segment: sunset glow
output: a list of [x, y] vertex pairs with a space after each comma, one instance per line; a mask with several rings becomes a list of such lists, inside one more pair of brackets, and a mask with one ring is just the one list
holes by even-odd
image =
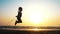
[[60, 1], [56, 0], [45, 0], [47, 1], [43, 0], [0, 0], [0, 5], [1, 3], [0, 10], [0, 25], [5, 26], [14, 26], [15, 22], [17, 19], [16, 20], [16, 16], [18, 13], [18, 8], [21, 7], [23, 8], [22, 13], [22, 18], [21, 16], [22, 22], [23, 23], [18, 23], [17, 26], [60, 26], [60, 7], [59, 9], [60, 5]]

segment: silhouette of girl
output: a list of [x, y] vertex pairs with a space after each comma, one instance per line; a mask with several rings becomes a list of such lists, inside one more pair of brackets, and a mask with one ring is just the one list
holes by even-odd
[[15, 23], [15, 25], [18, 23], [22, 23], [21, 17], [22, 15], [21, 11], [22, 13], [22, 7], [19, 7], [18, 9], [18, 13], [17, 17], [16, 15], [17, 19]]

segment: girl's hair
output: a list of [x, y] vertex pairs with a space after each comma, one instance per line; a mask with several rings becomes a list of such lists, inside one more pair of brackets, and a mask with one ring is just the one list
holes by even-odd
[[22, 7], [17, 8], [21, 11], [22, 11]]

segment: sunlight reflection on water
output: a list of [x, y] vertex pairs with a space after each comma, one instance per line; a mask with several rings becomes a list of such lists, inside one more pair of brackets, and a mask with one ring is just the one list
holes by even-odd
[[20, 30], [27, 31], [47, 31], [56, 30], [60, 30], [60, 27], [32, 27], [26, 26], [28, 27], [16, 26], [0, 26], [0, 31], [1, 29], [4, 30], [17, 30], [22, 31]]
[[5, 30], [15, 30], [26, 31], [49, 31], [56, 30], [60, 30], [60, 29], [40, 29], [36, 28], [32, 29], [19, 29], [7, 28], [2, 28]]

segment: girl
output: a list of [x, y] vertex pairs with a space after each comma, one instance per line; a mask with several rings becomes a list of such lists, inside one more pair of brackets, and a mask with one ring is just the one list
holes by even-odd
[[18, 15], [17, 16], [16, 15], [17, 19], [15, 23], [15, 25], [18, 23], [22, 23], [21, 17], [22, 15], [21, 11], [22, 13], [22, 7], [19, 7], [18, 11]]

